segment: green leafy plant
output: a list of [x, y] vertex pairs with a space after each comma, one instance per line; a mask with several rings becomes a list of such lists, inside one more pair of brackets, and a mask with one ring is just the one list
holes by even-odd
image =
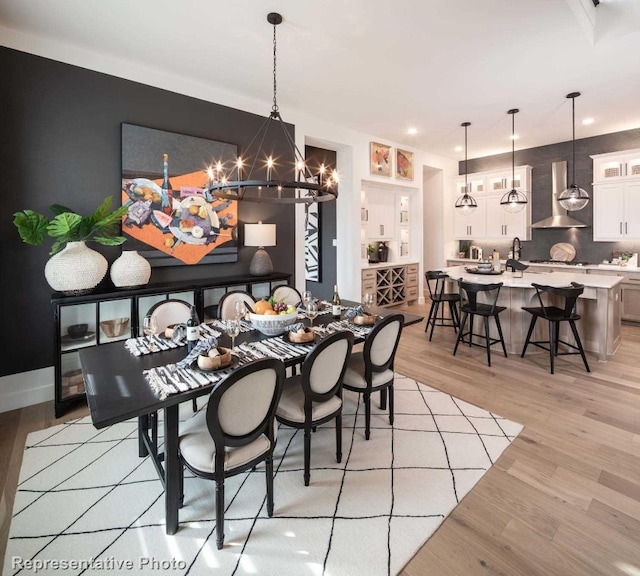
[[83, 217], [67, 207], [57, 204], [50, 206], [50, 210], [55, 216], [49, 220], [45, 215], [29, 210], [14, 213], [13, 223], [17, 228], [23, 242], [33, 245], [39, 245], [43, 243], [47, 235], [55, 239], [49, 255], [53, 255], [64, 249], [68, 242], [85, 241], [94, 241], [105, 246], [115, 246], [124, 243], [126, 238], [120, 235], [120, 223], [122, 216], [127, 213], [127, 206], [122, 206], [112, 211], [112, 197], [108, 196], [92, 215]]

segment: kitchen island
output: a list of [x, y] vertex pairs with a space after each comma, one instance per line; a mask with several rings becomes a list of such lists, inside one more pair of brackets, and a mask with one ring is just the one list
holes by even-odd
[[[533, 283], [557, 287], [568, 286], [573, 282], [581, 283], [585, 288], [578, 301], [578, 313], [582, 318], [576, 323], [585, 350], [597, 353], [600, 361], [606, 361], [607, 356], [615, 353], [621, 341], [621, 316], [620, 285], [622, 278], [615, 276], [593, 275], [561, 271], [549, 273], [526, 270], [520, 278], [506, 271], [499, 275], [474, 274], [466, 271], [464, 266], [456, 266], [442, 269], [452, 279], [485, 284], [503, 282], [498, 304], [507, 308], [500, 316], [504, 334], [505, 344], [509, 353], [520, 354], [522, 350], [531, 318], [530, 314], [521, 309], [525, 306], [540, 306]], [[538, 322], [532, 339], [541, 340], [548, 339], [548, 328], [546, 322]], [[561, 339], [570, 342], [574, 341], [569, 331], [561, 330]]]

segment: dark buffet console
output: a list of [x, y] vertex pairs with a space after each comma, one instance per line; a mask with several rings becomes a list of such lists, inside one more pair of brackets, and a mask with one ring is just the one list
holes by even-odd
[[85, 399], [85, 390], [78, 352], [83, 348], [97, 346], [116, 341], [122, 341], [142, 334], [142, 320], [151, 306], [160, 301], [171, 298], [181, 299], [195, 306], [201, 320], [214, 319], [219, 300], [227, 292], [233, 290], [245, 290], [257, 298], [268, 297], [274, 286], [290, 284], [291, 274], [275, 272], [266, 276], [243, 275], [212, 279], [151, 283], [138, 288], [128, 289], [103, 288], [89, 294], [69, 296], [54, 292], [51, 300], [54, 318], [55, 418], [62, 416], [70, 406]]

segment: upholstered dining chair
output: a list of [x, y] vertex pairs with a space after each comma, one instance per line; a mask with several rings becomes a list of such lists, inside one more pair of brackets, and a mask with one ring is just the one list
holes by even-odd
[[350, 358], [343, 380], [343, 388], [362, 394], [365, 408], [365, 437], [368, 441], [370, 437], [371, 407], [371, 394], [380, 390], [380, 409], [386, 409], [387, 390], [389, 403], [389, 422], [393, 426], [394, 416], [394, 400], [393, 387], [395, 375], [394, 370], [394, 358], [401, 335], [404, 319], [401, 314], [393, 314], [386, 317], [376, 324], [366, 338], [363, 350], [352, 354]]
[[179, 451], [181, 463], [180, 482], [180, 496], [181, 508], [184, 503], [184, 466], [199, 477], [215, 481], [217, 548], [222, 549], [224, 541], [224, 515], [225, 505], [224, 486], [225, 478], [250, 470], [261, 462], [265, 461], [267, 504], [267, 513], [271, 518], [274, 507], [273, 480], [273, 453], [276, 441], [275, 411], [281, 396], [284, 377], [284, 364], [279, 360], [271, 358], [258, 360], [234, 370], [214, 387], [209, 397], [207, 408], [199, 412], [186, 422], [181, 424], [179, 439]]
[[246, 303], [245, 310], [248, 312], [250, 307], [252, 309], [257, 300], [252, 295], [247, 292], [239, 290], [231, 291], [224, 294], [220, 300], [218, 306], [218, 318], [222, 320], [232, 319], [236, 317], [235, 305], [238, 301]]
[[308, 487], [310, 480], [311, 430], [335, 418], [336, 442], [336, 461], [341, 463], [342, 455], [342, 381], [353, 344], [353, 333], [346, 331], [340, 331], [322, 339], [307, 355], [301, 367], [301, 373], [285, 380], [282, 395], [276, 411], [276, 419], [283, 424], [304, 430], [304, 484]]
[[297, 307], [302, 301], [302, 297], [299, 291], [295, 288], [291, 286], [285, 285], [280, 285], [273, 288], [271, 292], [271, 296], [278, 301], [284, 301], [287, 305], [291, 305]]
[[190, 316], [191, 306], [185, 301], [177, 299], [167, 299], [154, 304], [147, 313], [147, 316], [153, 319], [157, 334], [162, 334], [168, 326], [175, 324], [186, 323]]

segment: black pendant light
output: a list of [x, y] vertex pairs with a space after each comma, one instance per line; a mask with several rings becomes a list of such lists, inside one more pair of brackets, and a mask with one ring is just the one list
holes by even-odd
[[469, 193], [469, 187], [467, 178], [468, 174], [467, 165], [467, 128], [472, 124], [469, 122], [465, 122], [460, 125], [464, 127], [465, 133], [465, 180], [464, 193], [457, 198], [455, 205], [456, 210], [461, 214], [466, 215], [471, 214], [477, 207], [477, 202]]
[[558, 200], [562, 207], [569, 211], [575, 211], [583, 209], [589, 203], [590, 197], [586, 190], [579, 187], [575, 182], [575, 98], [580, 97], [580, 92], [572, 92], [565, 97], [572, 99], [572, 126], [573, 130], [572, 135], [572, 183], [559, 195]]
[[512, 173], [511, 190], [503, 195], [500, 201], [500, 204], [504, 210], [510, 213], [516, 213], [522, 211], [528, 202], [526, 194], [520, 191], [515, 188], [515, 118], [515, 114], [519, 112], [519, 109], [512, 109], [508, 111], [512, 118], [512, 132], [511, 136], [512, 142]]
[[[273, 103], [271, 112], [244, 152], [244, 157], [239, 156], [233, 166], [224, 167], [219, 161], [208, 169], [209, 179], [208, 190], [216, 199], [283, 204], [294, 203], [302, 203], [307, 204], [336, 200], [338, 193], [336, 187], [338, 180], [337, 172], [327, 176], [324, 164], [317, 167], [317, 173], [313, 174], [307, 165], [304, 157], [296, 145], [280, 114], [277, 102], [276, 80], [277, 58], [276, 27], [284, 20], [279, 13], [268, 13], [267, 20], [273, 27]], [[285, 143], [289, 149], [289, 157], [286, 165], [279, 166], [272, 152], [266, 149], [274, 142], [267, 135], [271, 127], [282, 133]], [[284, 177], [278, 176], [278, 167], [287, 173]], [[266, 170], [266, 179], [263, 175]]]

